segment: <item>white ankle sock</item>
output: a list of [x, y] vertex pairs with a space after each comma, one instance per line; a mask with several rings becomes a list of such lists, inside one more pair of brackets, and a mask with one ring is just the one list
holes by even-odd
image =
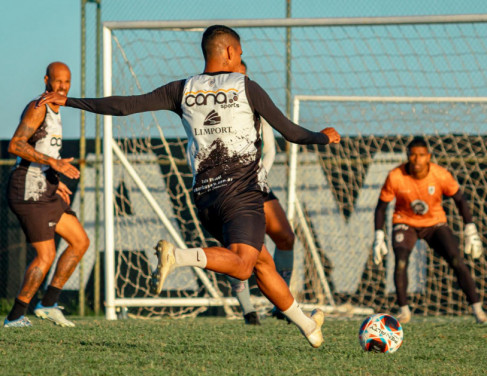
[[175, 248], [174, 251], [176, 263], [175, 266], [194, 266], [202, 268], [205, 268], [207, 263], [207, 258], [205, 253], [202, 248], [193, 248], [187, 249]]
[[402, 315], [411, 315], [411, 313], [410, 309], [408, 305], [404, 305], [406, 306], [401, 306], [399, 310], [399, 313]]
[[481, 302], [478, 302], [471, 305], [473, 313], [477, 315], [478, 314], [484, 313]]
[[281, 312], [291, 321], [298, 326], [302, 333], [307, 334], [311, 333], [315, 329], [316, 323], [312, 319], [305, 315], [301, 309], [296, 301], [294, 300], [291, 306], [286, 310]]

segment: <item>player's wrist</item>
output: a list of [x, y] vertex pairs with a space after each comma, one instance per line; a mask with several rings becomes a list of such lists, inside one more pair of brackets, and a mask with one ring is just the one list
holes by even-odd
[[465, 233], [467, 236], [476, 235], [477, 233], [477, 229], [475, 224], [473, 223], [467, 223], [465, 226]]

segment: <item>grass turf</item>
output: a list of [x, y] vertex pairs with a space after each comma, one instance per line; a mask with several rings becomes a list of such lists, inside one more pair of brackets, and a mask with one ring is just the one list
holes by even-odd
[[88, 319], [74, 318], [76, 328], [59, 328], [48, 322], [31, 317], [34, 326], [30, 328], [0, 328], [0, 375], [199, 375], [203, 374], [226, 375], [350, 375], [484, 375], [487, 368], [487, 325], [479, 326], [471, 317], [437, 318], [416, 318], [404, 328], [405, 339], [402, 347], [394, 354], [363, 353], [358, 343], [358, 329], [362, 319], [350, 320], [327, 319], [324, 324], [325, 344], [319, 349], [311, 348], [295, 326], [270, 318], [263, 319], [263, 326], [247, 326], [240, 320], [233, 321], [219, 318], [140, 320], [106, 321], [102, 319]]

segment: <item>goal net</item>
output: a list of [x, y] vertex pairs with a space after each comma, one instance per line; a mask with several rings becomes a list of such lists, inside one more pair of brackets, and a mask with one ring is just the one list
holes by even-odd
[[[485, 127], [487, 79], [483, 69], [487, 61], [485, 16], [461, 16], [457, 17], [421, 17], [377, 19], [235, 20], [169, 22], [109, 22], [104, 24], [104, 95], [133, 95], [148, 92], [168, 82], [200, 73], [204, 66], [200, 46], [202, 31], [214, 23], [226, 24], [239, 32], [250, 77], [261, 85], [284, 112], [290, 107], [290, 96], [296, 97], [294, 116], [305, 127], [318, 131], [328, 125], [336, 127], [344, 137], [339, 146], [290, 148], [279, 138], [276, 161], [269, 175], [270, 184], [291, 217], [297, 237], [291, 290], [303, 306], [321, 305], [334, 308], [353, 304], [388, 311], [396, 304], [390, 275], [394, 260], [389, 253], [384, 267], [373, 266], [370, 257], [373, 231], [371, 217], [386, 171], [404, 160], [404, 147], [413, 135], [426, 135], [436, 161], [450, 170], [459, 181], [471, 205], [479, 232], [485, 241]], [[178, 115], [161, 111], [122, 117], [106, 117], [104, 121], [105, 276], [107, 317], [113, 319], [121, 306], [134, 316], [170, 315], [176, 317], [200, 314], [208, 310], [232, 315], [239, 310], [224, 276], [191, 268], [176, 269], [169, 277], [160, 296], [150, 295], [149, 273], [155, 262], [153, 247], [160, 238], [168, 238], [180, 246], [196, 247], [216, 244], [197, 221], [191, 195], [191, 174], [185, 158], [186, 137]], [[415, 310], [427, 313], [462, 313], [466, 311], [466, 303], [449, 268], [422, 244], [418, 244], [410, 270], [411, 303]], [[484, 257], [467, 261], [482, 295], [486, 286], [486, 262]], [[462, 245], [463, 236], [461, 220], [450, 202], [445, 201], [450, 222]], [[270, 307], [251, 278], [252, 299], [263, 310]], [[384, 97], [412, 97], [417, 99], [391, 101]], [[333, 95], [317, 100], [304, 96]], [[275, 247], [267, 240], [271, 254]]]

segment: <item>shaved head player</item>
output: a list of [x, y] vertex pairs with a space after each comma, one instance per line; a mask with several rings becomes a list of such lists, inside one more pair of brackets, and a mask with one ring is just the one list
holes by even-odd
[[[19, 220], [28, 242], [32, 244], [37, 255], [27, 268], [20, 290], [13, 307], [4, 322], [4, 327], [27, 327], [32, 325], [26, 314], [29, 303], [38, 290], [56, 257], [55, 233], [59, 234], [69, 245], [58, 260], [54, 276], [42, 300], [37, 305], [34, 310], [36, 316], [49, 320], [60, 326], [74, 326], [74, 323], [66, 319], [57, 303], [62, 288], [73, 272], [89, 245], [89, 240], [84, 230], [70, 206], [70, 190], [59, 179], [59, 173], [71, 179], [79, 179], [79, 170], [71, 164], [73, 158], [63, 159], [59, 156], [62, 145], [62, 124], [58, 105], [54, 104], [36, 105], [37, 100], [33, 100], [26, 107], [14, 135], [9, 144], [9, 152], [17, 156], [17, 162], [10, 176], [8, 187], [8, 204]], [[67, 95], [70, 88], [71, 74], [67, 65], [60, 62], [53, 62], [47, 67], [44, 79], [46, 92]]]

